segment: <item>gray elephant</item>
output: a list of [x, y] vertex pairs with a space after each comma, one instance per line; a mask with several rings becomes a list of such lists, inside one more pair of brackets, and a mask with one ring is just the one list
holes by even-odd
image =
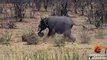
[[50, 17], [43, 18], [42, 17], [39, 25], [38, 28], [39, 33], [38, 31], [38, 35], [40, 36], [43, 36], [45, 34], [41, 32], [47, 28], [49, 29], [48, 36], [49, 38], [49, 36], [53, 36], [56, 34], [54, 33], [63, 34], [65, 38], [71, 39], [71, 30], [74, 24], [70, 17], [62, 16], [48, 16]]

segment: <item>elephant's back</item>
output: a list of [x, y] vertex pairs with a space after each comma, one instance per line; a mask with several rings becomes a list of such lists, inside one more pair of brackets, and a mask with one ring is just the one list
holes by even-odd
[[70, 29], [73, 24], [72, 20], [71, 19], [71, 18], [64, 16], [50, 16], [49, 19], [48, 23], [51, 28], [55, 27], [57, 31], [58, 30], [61, 30]]
[[62, 16], [49, 16], [49, 20], [56, 23], [58, 22], [59, 24], [59, 22], [62, 23], [73, 24], [73, 22], [71, 18], [70, 17]]

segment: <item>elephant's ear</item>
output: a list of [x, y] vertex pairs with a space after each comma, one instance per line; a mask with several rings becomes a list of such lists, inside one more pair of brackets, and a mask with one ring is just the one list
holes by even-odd
[[41, 17], [41, 22], [43, 19], [43, 17]]
[[41, 17], [41, 22], [44, 23], [47, 27], [48, 25], [48, 17]]
[[48, 26], [48, 18], [45, 18], [44, 21], [45, 25]]

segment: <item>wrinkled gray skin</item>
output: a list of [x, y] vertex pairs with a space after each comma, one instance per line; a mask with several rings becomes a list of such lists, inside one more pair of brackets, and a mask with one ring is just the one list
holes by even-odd
[[44, 30], [47, 28], [49, 29], [48, 36], [49, 38], [49, 36], [53, 36], [56, 34], [54, 33], [63, 34], [65, 38], [67, 38], [71, 39], [71, 35], [70, 37], [71, 33], [71, 30], [74, 24], [73, 23], [71, 19], [71, 18], [64, 16], [50, 16], [46, 18], [41, 18], [40, 24], [39, 24], [38, 28], [39, 30], [38, 35]]

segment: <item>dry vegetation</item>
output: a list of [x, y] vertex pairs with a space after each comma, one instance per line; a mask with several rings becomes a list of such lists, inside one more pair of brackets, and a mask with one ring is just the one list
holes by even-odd
[[[3, 60], [8, 60], [6, 59], [13, 60], [87, 60], [88, 58], [87, 51], [84, 49], [79, 50], [75, 48], [70, 49], [72, 48], [65, 48], [61, 47], [57, 48], [42, 48], [44, 47], [39, 48], [33, 47], [34, 50], [30, 50], [32, 49], [31, 46], [28, 46], [26, 49], [26, 51], [22, 48], [24, 48], [26, 47], [20, 47], [21, 48], [23, 49], [19, 50], [19, 47], [18, 47], [11, 46], [4, 49], [8, 49], [6, 50], [2, 50], [1, 48], [1, 55], [0, 53], [1, 58], [0, 59]], [[82, 52], [84, 53], [79, 53]], [[4, 47], [6, 47], [5, 45]]]
[[[106, 27], [105, 30], [97, 29], [89, 29], [83, 30], [83, 26], [82, 28], [81, 24], [86, 25], [87, 25], [86, 23], [86, 19], [85, 17], [76, 15], [70, 12], [69, 11], [69, 15], [73, 18], [72, 19], [74, 22], [75, 23], [79, 25], [80, 23], [80, 26], [74, 26], [72, 30], [72, 35], [75, 39], [76, 37], [76, 42], [72, 44], [71, 42], [67, 42], [65, 39], [64, 40], [62, 35], [55, 34], [57, 35], [54, 37], [48, 38], [46, 37], [47, 31], [46, 29], [45, 34], [46, 35], [42, 38], [37, 38], [37, 39], [39, 42], [37, 44], [33, 45], [26, 45], [26, 43], [28, 42], [32, 43], [32, 41], [34, 42], [35, 38], [34, 40], [31, 40], [32, 39], [28, 37], [30, 35], [31, 37], [32, 32], [35, 33], [37, 33], [37, 27], [39, 23], [41, 15], [42, 16], [44, 16], [49, 15], [49, 11], [47, 12], [40, 12], [42, 11], [35, 13], [35, 19], [26, 18], [25, 17], [24, 22], [16, 22], [17, 29], [2, 29], [1, 27], [0, 31], [1, 35], [0, 40], [0, 60], [88, 60], [88, 55], [95, 52], [93, 52], [93, 48], [95, 47], [95, 45], [99, 44], [105, 47], [107, 47], [107, 31]], [[27, 35], [28, 33], [27, 40], [28, 39], [27, 42], [24, 42], [22, 42], [22, 36], [23, 36]], [[106, 52], [103, 49], [102, 53]], [[87, 44], [82, 44], [82, 43], [86, 43]], [[91, 28], [89, 24], [88, 27], [90, 27]], [[2, 33], [5, 32], [4, 34]], [[99, 38], [96, 38], [97, 37]]]

